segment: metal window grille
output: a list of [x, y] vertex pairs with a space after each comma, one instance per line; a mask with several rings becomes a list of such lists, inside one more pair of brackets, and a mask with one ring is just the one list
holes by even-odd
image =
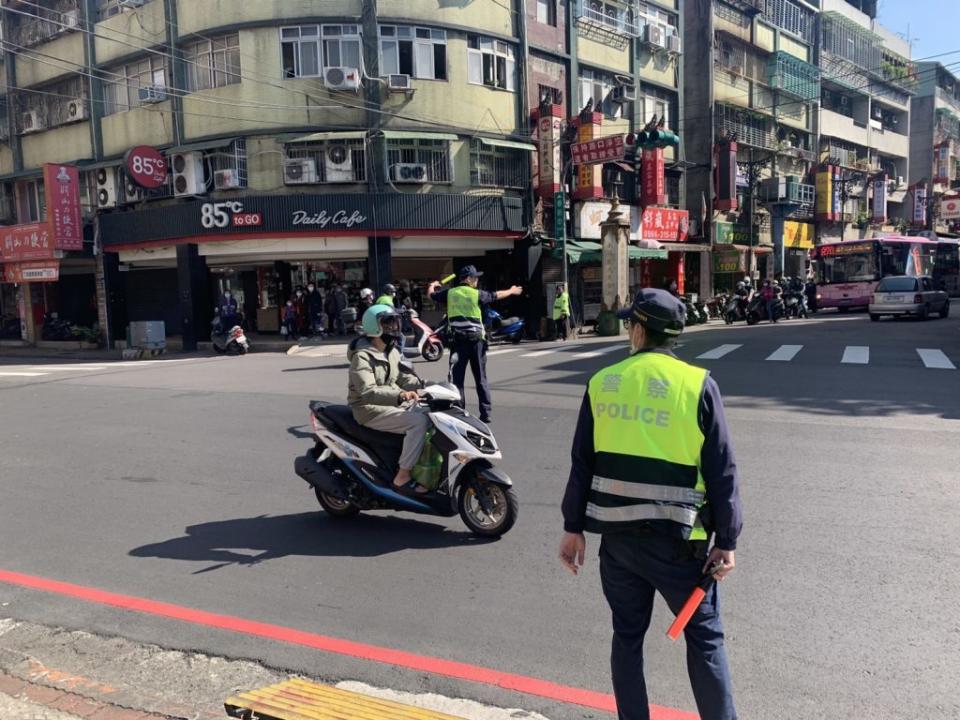
[[576, 9], [578, 23], [592, 25], [614, 33], [635, 37], [639, 36], [642, 23], [638, 21], [638, 6], [636, 0], [577, 0]]
[[208, 157], [212, 174], [218, 170], [235, 170], [239, 179], [240, 187], [246, 187], [248, 175], [246, 149], [246, 143], [244, 138], [239, 138], [224, 148], [217, 149], [211, 152]]
[[389, 166], [400, 164], [422, 164], [426, 166], [427, 180], [432, 183], [448, 183], [452, 181], [452, 169], [449, 140], [435, 140], [418, 139], [414, 140], [387, 140], [387, 160]]
[[45, 3], [45, 7], [28, 7], [25, 14], [18, 15], [12, 14], [5, 18], [10, 32], [10, 38], [17, 44], [30, 47], [44, 42], [69, 31], [67, 13], [80, 13], [78, 0], [57, 0]]
[[471, 144], [471, 185], [486, 187], [523, 188], [529, 183], [529, 153], [522, 150], [489, 146], [476, 139]]
[[789, 0], [765, 0], [762, 9], [764, 16], [781, 29], [801, 38], [809, 44], [813, 44], [815, 37], [815, 13]]
[[777, 89], [781, 92], [803, 100], [814, 100], [820, 96], [820, 73], [819, 69], [785, 52], [779, 51], [771, 56], [767, 64], [768, 84]]
[[775, 134], [772, 128], [772, 121], [762, 117], [757, 116], [751, 112], [725, 105], [718, 105], [716, 113], [716, 131], [729, 137], [736, 133], [737, 142], [760, 148], [775, 150], [777, 146]]
[[838, 13], [828, 12], [821, 15], [821, 49], [851, 62], [861, 69], [873, 70], [880, 66], [881, 56], [882, 38]]
[[323, 183], [328, 182], [326, 169], [327, 153], [332, 146], [344, 146], [349, 149], [353, 173], [353, 180], [358, 183], [366, 182], [366, 162], [365, 145], [363, 140], [333, 140], [323, 143], [286, 145], [285, 153], [286, 159], [312, 159], [316, 164], [318, 182]]

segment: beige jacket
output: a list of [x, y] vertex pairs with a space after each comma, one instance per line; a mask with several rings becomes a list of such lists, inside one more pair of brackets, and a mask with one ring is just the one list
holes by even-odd
[[400, 368], [401, 355], [398, 349], [392, 348], [388, 354], [378, 351], [368, 338], [362, 337], [353, 341], [348, 350], [348, 357], [350, 364], [347, 401], [358, 423], [363, 424], [390, 409], [399, 408], [401, 392], [420, 389], [423, 385], [422, 380], [415, 374]]

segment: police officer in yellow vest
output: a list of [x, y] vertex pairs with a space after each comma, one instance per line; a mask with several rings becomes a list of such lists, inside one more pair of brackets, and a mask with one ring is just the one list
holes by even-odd
[[455, 385], [459, 388], [462, 400], [465, 404], [464, 386], [467, 364], [471, 367], [477, 389], [481, 421], [491, 422], [492, 403], [486, 376], [486, 357], [487, 347], [482, 308], [496, 301], [522, 293], [522, 287], [513, 286], [508, 290], [491, 292], [478, 289], [479, 279], [483, 274], [472, 265], [466, 265], [458, 273], [460, 284], [454, 288], [441, 290], [439, 281], [432, 283], [428, 291], [433, 302], [446, 303], [448, 325], [452, 339], [451, 350], [452, 378]]
[[[565, 532], [559, 550], [561, 562], [575, 575], [585, 559], [584, 531], [601, 534], [600, 573], [603, 590], [613, 615], [612, 677], [620, 720], [650, 720], [644, 673], [643, 641], [649, 625], [656, 591], [663, 596], [672, 612], [677, 613], [709, 568], [721, 581], [735, 566], [734, 550], [742, 526], [737, 471], [719, 390], [706, 371], [679, 360], [669, 351], [685, 324], [685, 305], [665, 290], [643, 289], [621, 315], [630, 333], [631, 356], [597, 373], [589, 383], [581, 410], [572, 452], [572, 467], [562, 506]], [[688, 671], [701, 720], [736, 720], [715, 583], [685, 629]]]

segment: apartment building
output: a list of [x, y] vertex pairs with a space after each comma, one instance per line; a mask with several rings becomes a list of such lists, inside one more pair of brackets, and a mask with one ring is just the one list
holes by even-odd
[[700, 234], [713, 248], [711, 282], [716, 289], [730, 288], [747, 274], [761, 277], [802, 274], [808, 249], [812, 247], [814, 190], [809, 173], [816, 160], [816, 109], [820, 94], [820, 73], [815, 64], [817, 7], [801, 0], [706, 0], [688, 4], [686, 31], [684, 136], [689, 164], [687, 201], [691, 216], [701, 218]]
[[875, 231], [904, 231], [908, 224], [907, 190], [910, 170], [911, 99], [917, 80], [917, 69], [911, 61], [909, 43], [877, 23], [875, 6], [867, 3], [851, 3], [844, 0], [824, 0], [821, 8], [818, 61], [822, 74], [818, 184], [818, 236], [821, 241], [863, 237]]
[[931, 230], [938, 233], [960, 232], [960, 78], [939, 62], [919, 62], [917, 66], [918, 83], [911, 104], [911, 135], [908, 202], [911, 224], [917, 230]]

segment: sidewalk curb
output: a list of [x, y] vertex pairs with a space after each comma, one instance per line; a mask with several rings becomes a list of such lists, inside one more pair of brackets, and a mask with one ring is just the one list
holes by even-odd
[[37, 683], [32, 683], [0, 671], [0, 692], [16, 699], [25, 700], [32, 704], [88, 720], [189, 720], [181, 715], [177, 715], [150, 713], [115, 705], [72, 692]]

